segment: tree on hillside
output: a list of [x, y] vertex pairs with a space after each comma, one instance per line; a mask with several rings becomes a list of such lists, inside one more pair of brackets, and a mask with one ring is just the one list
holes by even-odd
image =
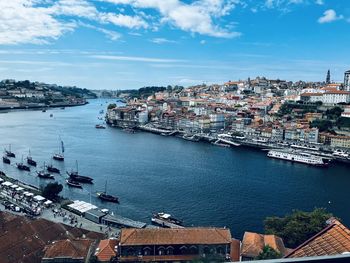
[[282, 257], [281, 253], [278, 252], [268, 245], [265, 245], [261, 253], [254, 259], [258, 260], [273, 259], [281, 258]]
[[301, 244], [323, 229], [326, 225], [327, 220], [332, 217], [332, 214], [327, 212], [325, 208], [316, 208], [310, 212], [306, 212], [298, 210], [294, 210], [291, 214], [287, 215], [284, 217], [267, 217], [264, 222], [264, 225], [266, 234], [273, 234], [278, 236], [282, 238], [287, 247], [294, 248]]
[[116, 108], [117, 105], [114, 103], [113, 104], [109, 104], [108, 107], [108, 109], [111, 109]]
[[333, 126], [332, 122], [329, 120], [315, 119], [317, 120], [312, 121], [310, 126], [313, 128], [316, 127], [318, 128], [320, 132], [322, 132], [330, 130]]
[[45, 198], [53, 201], [58, 200], [59, 196], [59, 193], [63, 190], [63, 186], [60, 184], [56, 182], [54, 183], [48, 183], [42, 190], [42, 194]]

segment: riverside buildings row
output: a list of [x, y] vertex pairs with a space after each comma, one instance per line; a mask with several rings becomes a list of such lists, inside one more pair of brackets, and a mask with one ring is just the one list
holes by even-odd
[[[126, 106], [110, 108], [107, 114], [108, 121], [116, 126], [125, 127], [133, 127], [148, 124], [165, 129], [182, 131], [187, 134], [229, 133], [246, 138], [274, 141], [294, 141], [300, 143], [322, 143], [335, 148], [350, 148], [349, 124], [350, 116], [350, 91], [345, 90], [347, 83], [329, 83], [321, 82], [317, 83], [293, 82], [278, 80], [271, 80], [261, 77], [255, 79], [243, 81], [230, 81], [221, 85], [202, 85], [194, 86], [178, 91], [167, 90], [163, 92], [158, 92], [150, 97], [130, 100]], [[329, 133], [315, 125], [310, 124], [315, 121], [320, 122], [328, 120], [327, 111], [336, 107], [340, 108], [342, 112], [337, 118], [346, 120], [338, 123], [337, 120], [332, 120], [336, 132]], [[291, 110], [285, 111], [286, 105], [291, 105]]]

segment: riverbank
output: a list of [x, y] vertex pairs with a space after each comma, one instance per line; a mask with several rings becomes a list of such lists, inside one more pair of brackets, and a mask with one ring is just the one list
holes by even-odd
[[5, 111], [24, 110], [40, 110], [54, 108], [70, 107], [83, 106], [89, 103], [90, 102], [86, 101], [84, 102], [71, 104], [71, 103], [54, 104], [48, 105], [33, 105], [23, 106], [5, 107], [0, 107], [0, 113], [4, 112]]
[[[221, 147], [243, 147], [266, 151], [274, 149], [297, 151], [313, 155], [319, 156], [322, 158], [340, 163], [350, 165], [350, 158], [348, 153], [348, 157], [345, 157], [338, 154], [334, 154], [338, 149], [329, 146], [318, 144], [319, 145], [289, 141], [271, 141], [267, 139], [263, 139], [256, 137], [249, 138], [245, 137], [234, 136], [229, 133], [219, 133], [215, 132], [207, 133], [187, 133], [184, 131], [169, 129], [156, 125], [149, 124], [141, 125], [134, 123], [131, 127], [129, 121], [125, 122], [112, 122], [107, 119], [106, 123], [112, 127], [121, 128], [127, 131], [132, 130], [134, 131], [138, 130], [143, 132], [147, 132], [167, 137], [174, 136], [188, 141], [197, 142], [201, 141], [210, 143], [213, 145]], [[342, 150], [346, 152], [346, 149]]]

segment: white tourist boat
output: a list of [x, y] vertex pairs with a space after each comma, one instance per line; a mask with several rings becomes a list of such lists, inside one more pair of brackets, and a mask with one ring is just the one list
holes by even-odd
[[163, 227], [174, 228], [183, 228], [182, 223], [180, 220], [176, 219], [169, 214], [161, 212], [153, 215], [153, 216], [151, 219], [152, 223]]
[[290, 150], [270, 150], [267, 155], [268, 157], [273, 158], [285, 160], [293, 162], [296, 162], [310, 165], [315, 166], [325, 167], [328, 166], [328, 162], [325, 161], [322, 157], [298, 151]]

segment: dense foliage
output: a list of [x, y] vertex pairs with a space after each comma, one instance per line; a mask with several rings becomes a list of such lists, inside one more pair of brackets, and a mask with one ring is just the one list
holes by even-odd
[[107, 108], [109, 109], [113, 109], [117, 107], [118, 106], [114, 103], [110, 104], [109, 104]]
[[165, 87], [161, 86], [154, 86], [144, 87], [137, 90], [126, 90], [120, 91], [118, 95], [127, 93], [132, 98], [146, 98], [149, 96], [153, 95], [157, 92], [161, 92], [166, 91], [164, 90], [171, 91], [179, 92], [184, 88], [181, 86], [173, 86], [175, 87], [168, 85], [170, 86]]
[[[59, 92], [64, 96], [73, 96], [81, 98], [97, 98], [96, 94], [95, 94], [87, 89], [84, 89], [73, 86], [66, 86], [46, 85], [47, 84], [43, 85], [45, 86], [44, 90], [55, 91]], [[10, 84], [9, 80], [5, 80], [1, 82], [0, 83], [0, 89], [15, 90], [13, 89], [24, 88], [30, 90], [35, 90], [37, 84], [28, 80], [20, 81], [15, 81], [9, 85], [7, 84]]]
[[281, 253], [278, 252], [268, 245], [265, 245], [261, 253], [254, 259], [258, 260], [273, 259], [281, 258], [282, 257]]
[[329, 131], [333, 126], [332, 122], [329, 120], [315, 119], [317, 120], [312, 121], [311, 125], [309, 125], [313, 128], [316, 127], [318, 128], [320, 132]]
[[42, 196], [50, 200], [55, 201], [59, 199], [59, 193], [63, 190], [63, 186], [60, 184], [56, 182], [54, 183], [48, 183], [42, 190]]
[[266, 234], [274, 234], [282, 238], [284, 242], [287, 247], [294, 248], [301, 244], [323, 229], [326, 225], [326, 221], [333, 215], [322, 208], [315, 208], [313, 211], [309, 212], [294, 210], [292, 214], [287, 215], [284, 217], [267, 217], [264, 222], [264, 225]]

